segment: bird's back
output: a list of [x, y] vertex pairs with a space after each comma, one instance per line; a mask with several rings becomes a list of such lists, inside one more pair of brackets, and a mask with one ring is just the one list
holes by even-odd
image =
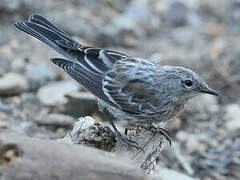
[[129, 122], [135, 124], [148, 123], [162, 121], [172, 117], [178, 109], [178, 106], [175, 106], [171, 100], [168, 93], [168, 89], [164, 85], [165, 80], [166, 82], [165, 72], [163, 68], [157, 64], [147, 60], [136, 58], [125, 59], [125, 60], [116, 62], [113, 67], [113, 69], [107, 72], [103, 80], [103, 89], [105, 94], [116, 106], [114, 107], [106, 103], [102, 103], [113, 115], [114, 113], [116, 117], [124, 119]]

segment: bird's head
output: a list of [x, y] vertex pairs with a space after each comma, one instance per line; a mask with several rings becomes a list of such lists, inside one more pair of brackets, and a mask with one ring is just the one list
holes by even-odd
[[209, 87], [205, 81], [197, 74], [191, 70], [183, 67], [173, 66], [163, 66], [165, 70], [168, 80], [169, 78], [168, 86], [170, 87], [169, 90], [173, 96], [174, 101], [185, 101], [195, 96], [202, 94], [202, 93], [214, 95], [218, 96], [219, 94], [218, 92]]

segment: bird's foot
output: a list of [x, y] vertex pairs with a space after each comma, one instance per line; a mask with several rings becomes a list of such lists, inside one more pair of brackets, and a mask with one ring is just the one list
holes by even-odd
[[149, 131], [150, 131], [155, 134], [160, 134], [164, 136], [167, 140], [167, 142], [168, 140], [170, 147], [172, 143], [171, 141], [171, 137], [170, 139], [171, 132], [168, 130], [164, 128], [158, 127], [156, 127], [151, 124], [152, 125], [140, 125], [140, 127], [141, 127]]
[[120, 133], [116, 132], [115, 133], [115, 134], [118, 138], [120, 142], [128, 148], [137, 148], [135, 149], [140, 150], [144, 152], [144, 150], [141, 146], [140, 147], [136, 141], [128, 139], [128, 138], [122, 136]]

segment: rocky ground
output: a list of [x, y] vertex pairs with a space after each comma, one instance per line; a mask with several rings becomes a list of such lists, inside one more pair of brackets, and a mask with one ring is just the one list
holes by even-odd
[[87, 92], [68, 76], [49, 63], [49, 59], [58, 55], [34, 39], [14, 29], [11, 23], [28, 18], [33, 12], [45, 16], [67, 32], [71, 34], [83, 44], [105, 47], [117, 51], [134, 56], [146, 58], [161, 64], [180, 65], [191, 68], [200, 74], [211, 86], [219, 91], [223, 95], [219, 98], [207, 95], [202, 95], [193, 99], [187, 105], [184, 112], [174, 121], [169, 121], [168, 126], [175, 138], [173, 146], [164, 150], [158, 158], [157, 169], [170, 169], [195, 178], [207, 180], [214, 179], [240, 179], [240, 99], [239, 95], [240, 89], [240, 2], [236, 0], [183, 0], [179, 1], [157, 0], [105, 0], [101, 1], [93, 0], [54, 0], [50, 1], [44, 0], [40, 1], [28, 0], [0, 0], [0, 128], [13, 130], [19, 133], [38, 138], [55, 140], [64, 137], [72, 128], [78, 117], [89, 115], [99, 122], [106, 122], [106, 116], [98, 112], [97, 105], [93, 96]]

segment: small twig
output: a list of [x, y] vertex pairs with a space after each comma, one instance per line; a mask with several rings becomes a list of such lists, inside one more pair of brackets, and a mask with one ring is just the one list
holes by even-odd
[[147, 174], [150, 174], [152, 172], [156, 165], [156, 161], [158, 156], [162, 150], [164, 146], [163, 145], [164, 142], [163, 139], [162, 137], [157, 145], [152, 147], [152, 151], [148, 154], [144, 162], [142, 163], [141, 168], [145, 170], [146, 170]]
[[[155, 136], [157, 134], [155, 134], [143, 145], [143, 150]], [[136, 158], [142, 151], [140, 150], [130, 159], [132, 160]]]

